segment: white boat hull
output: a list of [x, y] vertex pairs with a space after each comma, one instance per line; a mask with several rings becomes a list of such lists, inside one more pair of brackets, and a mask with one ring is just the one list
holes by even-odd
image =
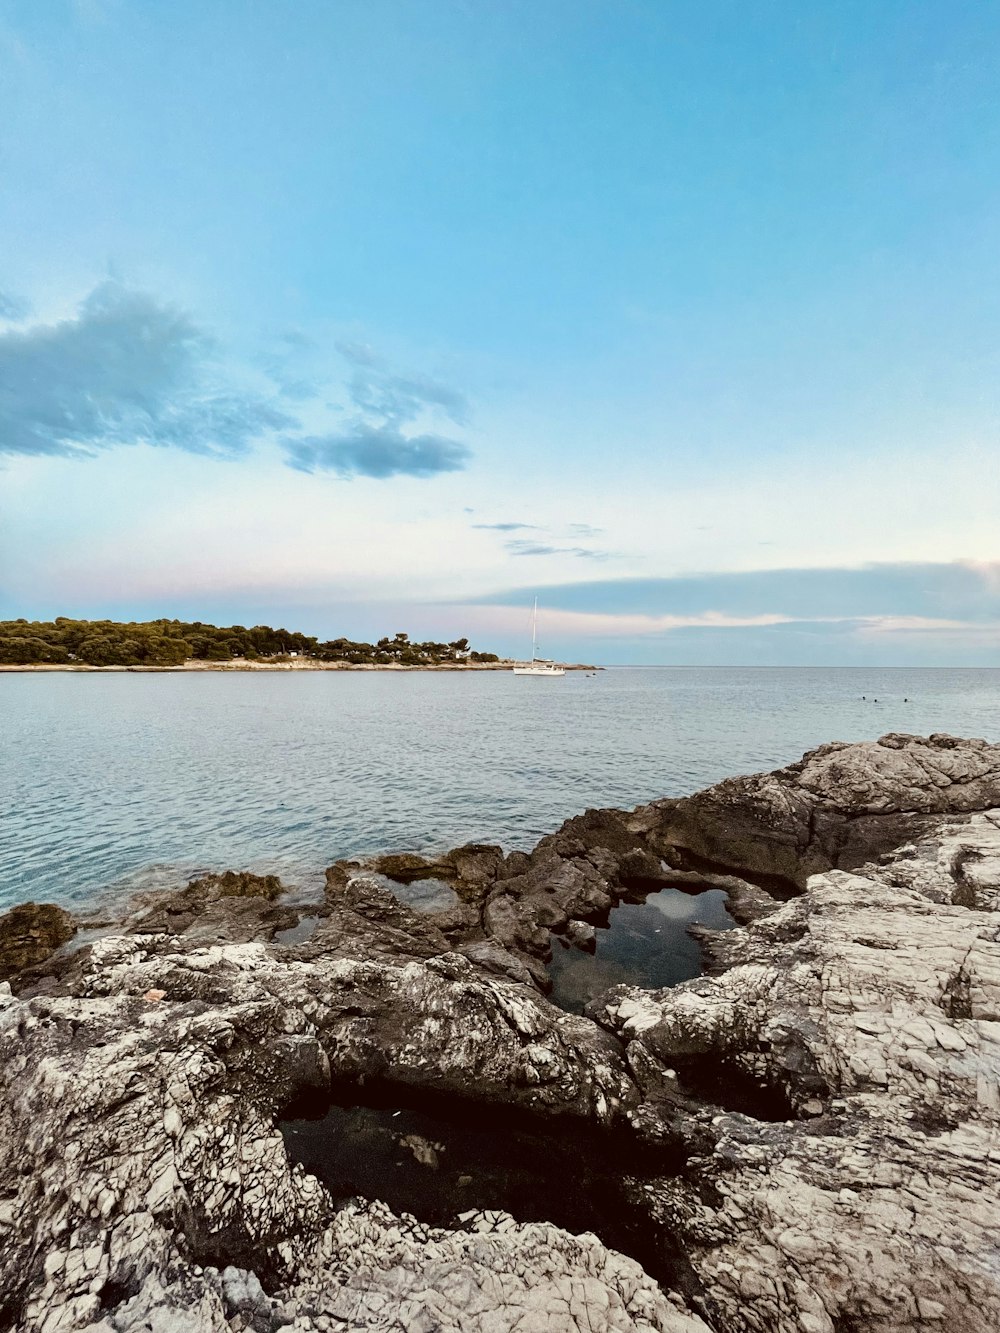
[[516, 666], [512, 668], [513, 674], [549, 677], [562, 676], [566, 675], [564, 667], [555, 666], [527, 665], [525, 666]]

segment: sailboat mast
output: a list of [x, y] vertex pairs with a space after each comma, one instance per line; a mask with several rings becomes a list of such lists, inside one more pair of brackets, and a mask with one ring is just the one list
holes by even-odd
[[534, 598], [532, 618], [532, 664], [537, 659], [537, 612], [538, 601], [537, 596]]

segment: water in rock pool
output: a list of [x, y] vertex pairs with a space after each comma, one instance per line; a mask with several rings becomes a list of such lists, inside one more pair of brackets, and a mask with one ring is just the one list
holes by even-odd
[[[681, 1154], [572, 1122], [527, 1116], [511, 1108], [432, 1098], [389, 1088], [379, 1089], [340, 1088], [334, 1100], [310, 1100], [288, 1109], [280, 1126], [290, 1158], [318, 1177], [340, 1202], [353, 1197], [377, 1199], [428, 1224], [443, 1227], [475, 1226], [475, 1213], [502, 1211], [522, 1222], [547, 1221], [576, 1234], [590, 1230], [607, 1245], [635, 1256], [654, 1277], [673, 1283], [684, 1281], [685, 1266], [668, 1233], [652, 1225], [642, 1206], [641, 1180], [675, 1174], [683, 1165]], [[353, 1100], [364, 1095], [366, 1105]]]
[[586, 807], [629, 806], [664, 795], [682, 795], [732, 774], [776, 767], [831, 739], [854, 740], [900, 731], [1000, 738], [1000, 670], [623, 668], [547, 681], [484, 673], [0, 674], [0, 908], [32, 898], [77, 907], [140, 890], [177, 886], [193, 873], [234, 868], [280, 874], [286, 884], [318, 893], [324, 867], [341, 857], [393, 851], [437, 852], [473, 839], [526, 849]]
[[687, 928], [696, 924], [719, 930], [730, 929], [736, 924], [726, 909], [727, 894], [714, 888], [694, 895], [672, 887], [648, 895], [643, 902], [626, 902], [612, 910], [607, 928], [597, 928], [595, 952], [586, 952], [555, 935], [552, 944], [552, 957], [548, 970], [554, 986], [550, 998], [562, 1008], [581, 1014], [588, 1002], [609, 987], [623, 982], [650, 989], [671, 986], [702, 973], [700, 947]]

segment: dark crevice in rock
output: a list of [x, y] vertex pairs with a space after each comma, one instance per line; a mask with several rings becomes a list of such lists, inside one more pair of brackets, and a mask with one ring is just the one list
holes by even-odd
[[975, 879], [967, 874], [966, 867], [974, 864], [981, 859], [970, 850], [962, 848], [952, 859], [949, 870], [956, 885], [951, 897], [952, 904], [974, 910], [979, 907]]
[[941, 996], [940, 1003], [942, 1009], [952, 1019], [971, 1019], [974, 1013], [972, 1001], [972, 977], [970, 973], [970, 960], [975, 946], [971, 945], [967, 950], [958, 967], [948, 979]]
[[28, 1284], [26, 1278], [4, 1291], [0, 1292], [0, 1333], [5, 1333], [19, 1326], [21, 1322], [28, 1289]]
[[783, 1087], [775, 1082], [760, 1080], [740, 1066], [714, 1054], [675, 1058], [674, 1065], [679, 1092], [690, 1101], [719, 1107], [723, 1111], [737, 1112], [757, 1120], [767, 1122], [783, 1122], [796, 1118], [797, 1114]]
[[427, 1225], [453, 1229], [474, 1228], [478, 1214], [506, 1212], [520, 1222], [549, 1222], [575, 1234], [591, 1230], [605, 1244], [637, 1259], [662, 1285], [695, 1296], [700, 1286], [676, 1236], [653, 1221], [644, 1184], [684, 1171], [686, 1152], [673, 1145], [649, 1143], [627, 1125], [601, 1130], [578, 1118], [541, 1116], [506, 1106], [491, 1105], [367, 1080], [364, 1085], [339, 1082], [329, 1094], [305, 1093], [284, 1109], [280, 1122], [289, 1157], [323, 1182], [341, 1207], [352, 1197], [382, 1200], [396, 1213], [408, 1213]]
[[[795, 879], [779, 874], [757, 870], [747, 863], [750, 857], [716, 860], [696, 853], [685, 847], [671, 846], [666, 849], [665, 857], [674, 870], [697, 873], [712, 877], [736, 876], [762, 890], [779, 902], [786, 902], [801, 895], [803, 888]], [[668, 872], [663, 883], [671, 884]]]
[[123, 1303], [135, 1296], [139, 1288], [139, 1284], [134, 1277], [127, 1279], [120, 1274], [114, 1279], [110, 1279], [105, 1282], [99, 1293], [100, 1307], [102, 1311], [114, 1310]]
[[285, 1234], [278, 1233], [260, 1238], [251, 1236], [246, 1228], [238, 1222], [219, 1228], [211, 1228], [189, 1209], [182, 1210], [178, 1220], [178, 1238], [188, 1261], [204, 1268], [210, 1267], [222, 1270], [230, 1266], [254, 1272], [266, 1293], [272, 1294], [280, 1289], [288, 1279], [287, 1269], [277, 1256], [275, 1247], [286, 1238]]
[[913, 1111], [909, 1123], [910, 1127], [929, 1137], [933, 1137], [953, 1133], [959, 1126], [960, 1122], [955, 1116], [947, 1114], [938, 1106], [925, 1102]]

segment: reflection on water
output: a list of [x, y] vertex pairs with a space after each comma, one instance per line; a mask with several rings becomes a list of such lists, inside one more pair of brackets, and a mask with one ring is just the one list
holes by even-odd
[[274, 933], [274, 943], [289, 946], [301, 944], [309, 940], [315, 931], [322, 918], [318, 915], [303, 915], [295, 925]]
[[698, 924], [718, 930], [730, 929], [736, 924], [726, 909], [727, 894], [718, 888], [693, 895], [672, 887], [650, 895], [642, 903], [624, 903], [611, 912], [608, 927], [596, 930], [596, 951], [590, 955], [554, 936], [552, 960], [548, 969], [554, 985], [550, 998], [562, 1008], [581, 1014], [588, 1002], [613, 985], [628, 984], [650, 989], [672, 986], [701, 974], [702, 968], [699, 944], [688, 932], [689, 925]]
[[732, 774], [779, 766], [823, 741], [873, 738], [887, 731], [944, 732], [1000, 739], [1000, 670], [611, 669], [594, 677], [572, 673], [540, 690], [508, 673], [413, 673], [0, 674], [0, 905], [32, 898], [80, 906], [110, 891], [119, 903], [131, 890], [179, 886], [195, 874], [232, 868], [279, 874], [287, 885], [318, 895], [324, 867], [341, 858], [401, 850], [433, 854], [470, 840], [527, 848], [572, 815], [594, 806], [629, 806], [663, 795], [681, 795]]

